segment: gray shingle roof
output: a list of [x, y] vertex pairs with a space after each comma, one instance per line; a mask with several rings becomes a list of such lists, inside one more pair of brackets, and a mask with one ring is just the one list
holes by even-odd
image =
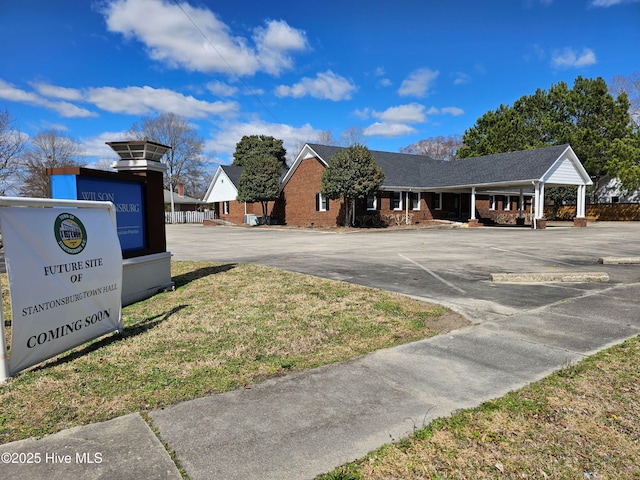
[[242, 166], [226, 165], [221, 166], [222, 169], [236, 188], [237, 188], [240, 177], [242, 172]]
[[[409, 188], [438, 188], [505, 183], [524, 183], [540, 179], [559, 158], [569, 145], [563, 145], [470, 158], [453, 161], [440, 161], [427, 156], [377, 151], [370, 150], [379, 166], [383, 169], [385, 176], [382, 188], [400, 187]], [[344, 148], [315, 144], [307, 144], [326, 162], [332, 156]]]
[[463, 186], [502, 183], [522, 183], [540, 179], [553, 165], [570, 145], [563, 145], [484, 156], [457, 160], [452, 162], [446, 162], [446, 167], [439, 170], [435, 176], [428, 181], [429, 186]]

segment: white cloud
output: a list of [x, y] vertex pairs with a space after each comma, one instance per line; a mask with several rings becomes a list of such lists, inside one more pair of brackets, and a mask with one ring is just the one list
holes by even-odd
[[448, 114], [454, 116], [464, 115], [464, 110], [460, 108], [456, 107], [444, 107], [440, 109], [440, 113], [443, 114]]
[[239, 107], [236, 102], [208, 102], [167, 89], [156, 89], [145, 85], [145, 87], [128, 87], [120, 89], [112, 87], [91, 88], [87, 90], [86, 99], [103, 110], [114, 113], [123, 113], [135, 115], [144, 115], [156, 112], [172, 112], [188, 118], [203, 118], [213, 114], [221, 116], [235, 114]]
[[397, 137], [414, 133], [417, 131], [412, 127], [405, 124], [377, 122], [362, 130], [365, 136]]
[[552, 59], [552, 65], [557, 68], [577, 68], [589, 66], [594, 64], [597, 62], [595, 53], [590, 48], [583, 48], [582, 52], [578, 53], [573, 48], [565, 48], [561, 51], [554, 52]]
[[386, 123], [396, 124], [403, 123], [421, 123], [425, 121], [425, 106], [417, 103], [409, 103], [411, 104], [400, 105], [395, 107], [391, 107], [382, 112], [373, 112], [372, 115]]
[[607, 7], [628, 3], [635, 3], [640, 2], [640, 0], [592, 0], [589, 5], [595, 7]]
[[315, 78], [304, 77], [297, 83], [291, 86], [281, 85], [277, 87], [275, 92], [277, 96], [299, 98], [305, 96], [309, 96], [321, 99], [328, 99], [334, 101], [345, 100], [349, 100], [357, 87], [347, 79], [328, 70], [322, 73], [318, 73]]
[[146, 46], [150, 57], [173, 68], [184, 68], [191, 71], [214, 72], [242, 75], [251, 75], [262, 69], [273, 76], [292, 66], [291, 52], [307, 49], [305, 32], [290, 27], [285, 21], [268, 21], [265, 27], [256, 27], [253, 37], [254, 46], [247, 38], [234, 35], [228, 25], [223, 22], [210, 9], [194, 7], [186, 3], [174, 4], [170, 2], [151, 0], [112, 0], [103, 10], [108, 30], [141, 42]]
[[369, 108], [365, 108], [361, 110], [359, 109], [354, 110], [353, 114], [358, 118], [366, 120], [366, 119], [370, 118], [371, 113]]
[[29, 83], [42, 95], [46, 97], [54, 98], [71, 101], [75, 101], [82, 100], [82, 94], [79, 89], [62, 87], [44, 83], [37, 82]]
[[246, 135], [267, 135], [283, 140], [288, 157], [294, 157], [297, 153], [296, 149], [305, 142], [310, 141], [318, 137], [320, 131], [314, 128], [308, 123], [298, 127], [285, 124], [268, 123], [257, 119], [246, 123], [234, 122], [226, 122], [221, 125], [219, 131], [212, 135], [211, 139], [206, 141], [205, 150], [216, 152], [218, 156], [227, 156], [230, 162], [237, 143]]
[[215, 95], [228, 97], [229, 96], [234, 96], [238, 91], [237, 87], [232, 86], [220, 81], [216, 81], [212, 82], [209, 82], [206, 86], [209, 91]]
[[439, 75], [439, 71], [434, 71], [427, 68], [422, 68], [411, 73], [402, 83], [397, 93], [402, 96], [410, 96], [423, 97], [427, 95], [433, 83]]
[[[412, 103], [388, 108], [383, 112], [374, 111], [370, 114], [381, 121], [374, 123], [363, 130], [363, 135], [368, 136], [397, 137], [415, 133], [417, 130], [410, 124], [417, 123], [422, 123], [427, 121], [427, 115], [451, 115], [456, 116], [464, 114], [463, 110], [457, 107], [444, 107], [440, 109], [432, 107], [425, 111], [425, 106], [417, 103]], [[369, 113], [368, 108], [363, 111]], [[366, 118], [363, 114], [362, 118]]]
[[293, 64], [293, 60], [288, 52], [293, 51], [304, 51], [307, 47], [307, 41], [304, 32], [291, 27], [284, 21], [268, 21], [266, 28], [260, 27], [256, 28], [254, 34], [254, 39], [257, 45], [258, 57], [259, 62], [267, 73], [274, 75], [278, 75], [282, 70], [291, 68]]
[[129, 139], [126, 134], [126, 132], [104, 132], [96, 136], [80, 140], [86, 157], [98, 159], [109, 159], [114, 161], [117, 161], [119, 157], [105, 142], [122, 141]]
[[466, 84], [470, 83], [471, 79], [471, 78], [468, 74], [461, 72], [456, 72], [455, 75], [454, 81], [454, 85], [459, 85]]
[[97, 114], [86, 109], [77, 106], [71, 103], [64, 101], [52, 101], [37, 94], [32, 92], [28, 92], [17, 88], [11, 84], [0, 79], [0, 98], [14, 102], [23, 103], [39, 106], [58, 112], [62, 116], [68, 118], [77, 117], [84, 118], [97, 116]]
[[[235, 116], [239, 109], [237, 102], [229, 101], [208, 102], [167, 89], [156, 89], [148, 86], [119, 88], [111, 87], [104, 87], [81, 89], [74, 89], [41, 83], [33, 83], [34, 87], [42, 94], [50, 95], [56, 98], [63, 97], [92, 104], [105, 111], [113, 113], [121, 113], [133, 115], [144, 115], [156, 112], [172, 112], [187, 118], [204, 118], [210, 115], [227, 116]], [[99, 114], [65, 101], [52, 101], [36, 93], [20, 89], [0, 79], [0, 98], [16, 102], [34, 105], [54, 110], [64, 117], [95, 117]]]

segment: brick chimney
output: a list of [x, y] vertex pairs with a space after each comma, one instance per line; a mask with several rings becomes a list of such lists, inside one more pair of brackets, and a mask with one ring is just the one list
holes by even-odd
[[183, 183], [178, 183], [177, 188], [178, 189], [177, 192], [178, 196], [183, 197], [184, 195], [184, 187]]

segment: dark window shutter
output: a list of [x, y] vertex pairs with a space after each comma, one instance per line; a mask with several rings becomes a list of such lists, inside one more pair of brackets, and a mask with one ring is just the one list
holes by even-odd
[[316, 198], [315, 196], [316, 204], [316, 211], [319, 211], [320, 209], [320, 194], [318, 193], [316, 193]]
[[330, 199], [328, 198], [326, 198], [326, 211], [329, 211], [330, 201]]

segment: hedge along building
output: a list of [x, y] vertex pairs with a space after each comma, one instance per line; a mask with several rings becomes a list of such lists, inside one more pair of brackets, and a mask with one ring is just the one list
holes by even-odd
[[[436, 160], [427, 156], [377, 151], [370, 151], [386, 177], [377, 194], [356, 202], [355, 221], [360, 225], [394, 224], [423, 224], [438, 220], [454, 220], [468, 222], [471, 227], [487, 221], [502, 223], [530, 223], [536, 228], [544, 228], [544, 204], [545, 188], [552, 186], [577, 186], [575, 226], [585, 226], [586, 187], [593, 183], [569, 144], [551, 147], [470, 158], [451, 162]], [[320, 192], [322, 171], [328, 166], [328, 160], [343, 148], [316, 144], [305, 144], [282, 181], [280, 198], [275, 202], [272, 212], [283, 223], [294, 226], [334, 226], [344, 224], [344, 201], [324, 198]], [[227, 167], [220, 167], [204, 201], [222, 195], [222, 183], [219, 178]], [[227, 208], [231, 211], [234, 200], [230, 200]]]

